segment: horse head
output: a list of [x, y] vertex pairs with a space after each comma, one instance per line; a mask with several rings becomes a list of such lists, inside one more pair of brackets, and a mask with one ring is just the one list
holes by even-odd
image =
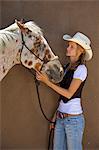
[[42, 71], [40, 72], [46, 73], [50, 81], [56, 83], [60, 82], [63, 78], [63, 74], [64, 74], [62, 66], [57, 55], [56, 57], [55, 55], [52, 51], [43, 35], [43, 34], [40, 28], [32, 21], [30, 21], [24, 24], [24, 23], [17, 21], [16, 22], [16, 23], [20, 29], [22, 43], [21, 54], [21, 63], [26, 67], [30, 69], [33, 68], [35, 70]]

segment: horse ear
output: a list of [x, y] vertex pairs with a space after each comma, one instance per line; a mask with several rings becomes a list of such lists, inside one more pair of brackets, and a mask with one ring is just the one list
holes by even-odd
[[22, 18], [21, 17], [20, 23], [24, 23], [24, 19]]
[[27, 28], [25, 28], [24, 24], [20, 21], [15, 20], [16, 23], [22, 32], [26, 32]]

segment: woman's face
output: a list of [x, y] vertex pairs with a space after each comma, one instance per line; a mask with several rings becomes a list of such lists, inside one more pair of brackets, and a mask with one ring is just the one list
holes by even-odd
[[74, 42], [68, 42], [68, 48], [67, 46], [66, 56], [76, 56], [77, 50], [77, 44]]
[[66, 56], [72, 57], [79, 58], [80, 55], [82, 54], [83, 50], [79, 45], [74, 42], [68, 42], [68, 48], [67, 46]]

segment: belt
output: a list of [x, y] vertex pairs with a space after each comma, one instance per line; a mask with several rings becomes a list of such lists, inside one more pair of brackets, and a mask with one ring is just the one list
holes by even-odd
[[83, 113], [79, 114], [70, 114], [64, 113], [57, 111], [56, 118], [64, 119], [64, 118], [72, 116], [78, 116], [82, 114]]

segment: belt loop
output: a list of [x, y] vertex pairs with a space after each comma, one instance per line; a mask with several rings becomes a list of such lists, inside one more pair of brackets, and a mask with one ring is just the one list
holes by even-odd
[[61, 119], [65, 118], [64, 117], [63, 113], [59, 113]]
[[61, 112], [57, 111], [57, 113], [56, 117], [62, 119], [64, 119], [64, 114]]

